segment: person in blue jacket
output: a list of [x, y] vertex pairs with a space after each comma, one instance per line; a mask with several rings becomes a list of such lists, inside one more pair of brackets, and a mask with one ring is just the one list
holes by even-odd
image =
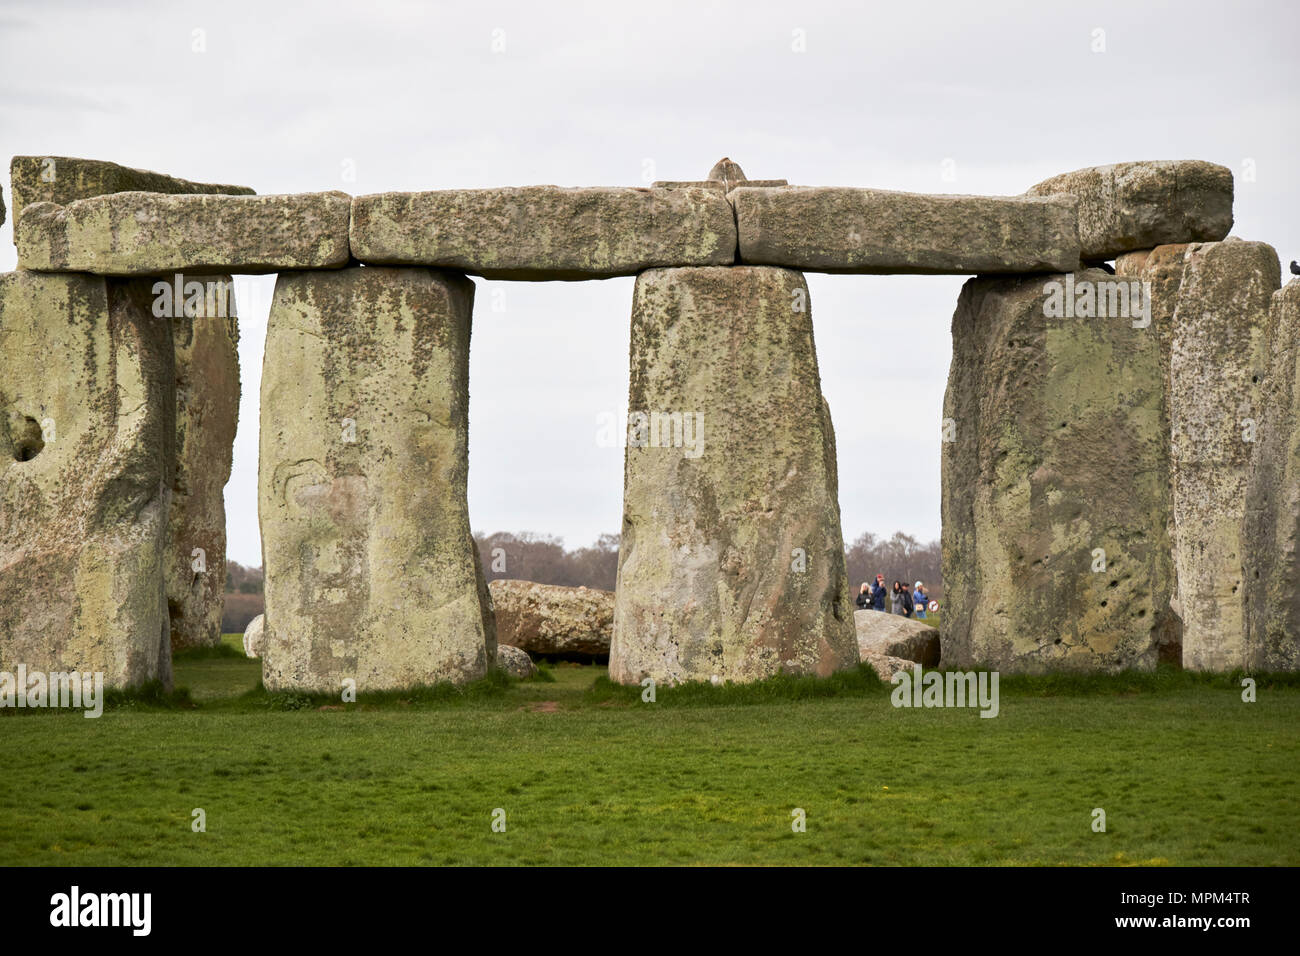
[[923, 619], [927, 618], [927, 614], [929, 598], [921, 581], [917, 581], [914, 587], [913, 600], [917, 619]]
[[882, 574], [877, 574], [875, 581], [871, 589], [871, 593], [873, 606], [876, 611], [884, 612], [887, 593], [883, 583], [884, 578]]

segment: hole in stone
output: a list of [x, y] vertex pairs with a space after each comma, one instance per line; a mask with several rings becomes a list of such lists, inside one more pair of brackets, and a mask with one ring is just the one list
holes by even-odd
[[1100, 607], [1106, 607], [1108, 603], [1106, 600], [1104, 600], [1100, 602]]
[[1112, 580], [1109, 585], [1110, 588], [1115, 588], [1118, 584], [1118, 580]]
[[40, 425], [34, 418], [26, 417], [20, 421], [13, 434], [13, 448], [15, 460], [22, 462], [30, 461], [40, 454], [44, 447], [44, 443]]
[[1145, 608], [1139, 610], [1136, 616], [1139, 618], [1145, 617], [1147, 612]]
[[1058, 637], [1058, 638], [1055, 639], [1054, 644], [1059, 645], [1062, 643], [1062, 639]]
[[1252, 376], [1252, 383], [1258, 383], [1259, 379], [1259, 375], [1256, 375]]

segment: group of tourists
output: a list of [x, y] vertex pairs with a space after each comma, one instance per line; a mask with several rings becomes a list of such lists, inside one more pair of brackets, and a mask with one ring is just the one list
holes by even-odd
[[[922, 619], [926, 618], [931, 600], [922, 582], [918, 580], [912, 588], [897, 580], [893, 582], [892, 591], [885, 588], [883, 575], [877, 574], [874, 584], [863, 582], [855, 603], [859, 610], [873, 610]], [[888, 610], [886, 604], [887, 598], [889, 605]]]

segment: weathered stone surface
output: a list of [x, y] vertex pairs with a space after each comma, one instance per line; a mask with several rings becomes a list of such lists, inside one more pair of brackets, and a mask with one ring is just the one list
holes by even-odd
[[[1158, 341], [1163, 391], [1162, 429], [1169, 433], [1170, 385], [1170, 359], [1173, 337], [1173, 318], [1183, 274], [1186, 254], [1189, 244], [1168, 244], [1151, 249], [1122, 254], [1115, 261], [1116, 278], [1144, 283], [1149, 307], [1149, 331]], [[1168, 610], [1157, 614], [1157, 653], [1159, 662], [1182, 666], [1182, 618], [1177, 576], [1175, 568], [1168, 601]], [[1170, 476], [1165, 500], [1159, 510], [1167, 517], [1163, 540], [1158, 546], [1172, 554], [1175, 532], [1172, 499], [1172, 476]]]
[[13, 672], [21, 662], [31, 671], [103, 672], [105, 685], [124, 688], [155, 679], [171, 684], [171, 660], [162, 567], [171, 483], [175, 421], [173, 350], [169, 325], [152, 317], [147, 283], [115, 282], [84, 275], [56, 276], [14, 271], [0, 277], [0, 670]]
[[337, 690], [348, 677], [363, 691], [482, 678], [496, 654], [490, 604], [470, 530], [466, 499], [467, 457], [468, 355], [473, 284], [463, 277], [429, 270], [356, 267], [336, 272], [282, 273], [278, 279], [269, 319], [261, 395], [259, 510], [264, 555], [266, 611], [263, 681], [267, 689]]
[[352, 255], [365, 263], [451, 267], [489, 278], [537, 280], [589, 279], [632, 274], [656, 266], [730, 264], [734, 259], [736, 236], [734, 217], [725, 198], [712, 189], [681, 188], [677, 189], [532, 186], [519, 188], [452, 190], [412, 193], [387, 193], [356, 197], [353, 203], [351, 233]]
[[1266, 361], [1265, 337], [1271, 299], [1280, 284], [1280, 265], [1275, 251], [1266, 244], [1233, 240], [1192, 246], [1185, 254], [1183, 278], [1174, 314], [1170, 374], [1171, 464], [1175, 534], [1174, 547], [1183, 631], [1183, 665], [1190, 669], [1220, 671], [1245, 666], [1244, 565], [1247, 543], [1242, 539], [1250, 461], [1262, 412], [1261, 398]]
[[520, 580], [499, 579], [488, 582], [496, 615], [497, 641], [510, 644], [531, 654], [570, 657], [604, 658], [609, 655], [614, 609], [614, 592], [597, 589], [546, 585]]
[[915, 662], [911, 660], [889, 655], [879, 646], [871, 645], [861, 649], [861, 656], [862, 662], [870, 665], [882, 681], [890, 683], [894, 674], [901, 671], [906, 672], [911, 672]]
[[866, 660], [867, 650], [873, 648], [882, 651], [885, 655], [920, 663], [927, 667], [939, 667], [941, 653], [940, 634], [939, 630], [907, 617], [871, 610], [858, 610], [853, 613], [860, 655]]
[[[630, 428], [625, 467], [624, 511], [610, 661], [610, 677], [618, 682], [754, 681], [780, 672], [825, 675], [858, 662], [840, 525], [833, 430], [821, 392], [806, 285], [798, 272], [764, 267], [656, 269], [640, 274], [635, 287], [631, 337]], [[669, 417], [635, 421], [636, 415], [678, 415], [678, 431]]]
[[1244, 667], [1251, 670], [1300, 670], [1300, 405], [1300, 280], [1293, 279], [1272, 297], [1267, 338], [1269, 349], [1259, 433], [1247, 485], [1245, 529], [1245, 608], [1246, 642]]
[[264, 628], [265, 614], [259, 614], [250, 621], [246, 628], [243, 638], [243, 647], [247, 657], [259, 659], [262, 655], [265, 633]]
[[725, 157], [713, 166], [708, 175], [707, 180], [724, 183], [724, 188], [728, 190], [746, 182], [747, 178], [740, 165]]
[[118, 192], [137, 191], [173, 194], [205, 194], [254, 195], [254, 190], [244, 186], [198, 183], [154, 172], [126, 167], [111, 162], [69, 157], [14, 156], [10, 168], [15, 219], [28, 204], [43, 202], [65, 205], [76, 200]]
[[226, 522], [224, 488], [230, 477], [240, 395], [237, 322], [231, 276], [221, 276], [200, 281], [205, 294], [187, 303], [174, 295], [169, 310], [156, 294], [154, 313], [170, 314], [175, 348], [176, 390], [176, 459], [172, 490], [166, 563], [166, 586], [173, 648], [216, 645], [220, 642], [226, 563]]
[[1224, 239], [1233, 224], [1233, 179], [1230, 169], [1201, 160], [1133, 162], [1088, 168], [1055, 176], [1028, 189], [1027, 196], [1072, 196], [1077, 197], [1081, 254], [1085, 261], [1109, 260], [1122, 253], [1152, 248], [1159, 245]]
[[286, 270], [342, 268], [349, 260], [348, 231], [351, 200], [344, 192], [262, 196], [180, 195], [140, 192], [123, 192], [81, 199], [62, 206], [42, 202], [27, 206], [14, 222], [20, 267], [40, 271], [77, 271], [120, 276], [222, 273], [262, 273]]
[[[1006, 671], [1103, 670], [1153, 667], [1158, 661], [1172, 583], [1171, 555], [1164, 536], [1168, 509], [1168, 446], [1159, 339], [1129, 317], [1066, 317], [1048, 306], [1053, 291], [1063, 288], [1066, 275], [1018, 279], [976, 278], [965, 283], [953, 320], [953, 354], [944, 411], [951, 432], [942, 449], [943, 574], [946, 600], [941, 625], [944, 666], [985, 665]], [[1075, 273], [1073, 283], [1098, 283], [1115, 279], [1103, 270]]]
[[720, 180], [686, 181], [656, 181], [651, 184], [653, 188], [667, 188], [671, 189], [692, 188], [703, 188], [712, 190], [724, 195], [728, 194], [729, 189], [739, 188], [739, 186], [768, 188], [789, 185], [787, 180], [780, 179], [772, 180], [745, 180], [731, 186]]
[[931, 195], [842, 187], [751, 188], [743, 185], [727, 194], [737, 213], [740, 262], [769, 264], [820, 272], [885, 274], [1008, 273], [1060, 271], [1078, 266], [1079, 249], [1073, 199]]
[[528, 653], [514, 646], [502, 644], [497, 644], [496, 666], [511, 677], [523, 679], [533, 676], [537, 673], [537, 668]]

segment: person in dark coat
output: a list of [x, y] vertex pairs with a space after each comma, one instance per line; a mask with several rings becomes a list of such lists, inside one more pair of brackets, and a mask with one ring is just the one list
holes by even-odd
[[912, 616], [914, 605], [910, 589], [897, 580], [893, 584], [891, 599], [893, 607], [893, 613], [908, 617]]
[[883, 583], [883, 575], [877, 573], [876, 578], [871, 590], [873, 605], [874, 609], [881, 612], [885, 612], [886, 608], [885, 606], [887, 593]]
[[868, 584], [864, 581], [861, 585], [860, 591], [855, 600], [856, 607], [860, 610], [867, 610], [872, 608], [873, 600]]

